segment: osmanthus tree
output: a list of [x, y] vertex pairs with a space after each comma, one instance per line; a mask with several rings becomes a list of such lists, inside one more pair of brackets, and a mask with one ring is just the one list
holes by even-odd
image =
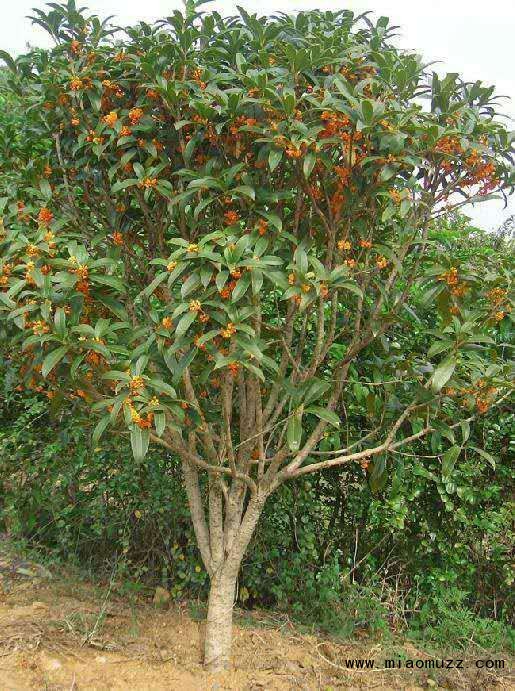
[[[387, 478], [389, 454], [431, 433], [448, 440], [441, 471], [448, 475], [467, 437], [468, 422], [509, 392], [506, 368], [491, 357], [489, 333], [509, 318], [509, 268], [493, 265], [480, 273], [451, 255], [432, 262], [427, 239], [432, 220], [466, 203], [511, 188], [511, 142], [495, 115], [492, 88], [428, 74], [419, 57], [391, 46], [388, 19], [318, 11], [258, 18], [241, 10], [236, 18], [201, 12], [192, 4], [155, 24], [120, 30], [76, 10], [72, 0], [34, 18], [56, 41], [53, 50], [36, 50], [9, 63], [11, 88], [24, 108], [14, 173], [3, 182], [0, 297], [3, 334], [20, 369], [20, 384], [45, 392], [54, 407], [88, 408], [98, 417], [92, 438], [96, 446], [103, 432], [130, 435], [135, 463], [143, 463], [149, 443], [164, 445], [182, 464], [192, 521], [210, 583], [204, 662], [213, 671], [229, 664], [233, 602], [240, 565], [267, 498], [283, 481], [356, 461], [367, 467], [371, 484], [379, 485]], [[394, 336], [418, 320], [409, 297], [420, 290], [441, 310], [440, 330], [427, 332], [427, 352], [398, 353]], [[346, 406], [357, 397], [356, 383], [369, 381], [365, 428], [357, 438], [343, 438]]]

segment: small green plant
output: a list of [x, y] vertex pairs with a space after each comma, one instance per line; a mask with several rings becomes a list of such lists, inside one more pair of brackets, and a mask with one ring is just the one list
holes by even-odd
[[511, 648], [513, 651], [515, 641], [512, 629], [504, 623], [480, 617], [467, 607], [465, 603], [469, 594], [454, 586], [442, 585], [422, 606], [419, 613], [411, 622], [410, 634], [414, 639], [432, 644], [440, 649], [449, 650], [475, 647], [487, 650], [501, 650]]

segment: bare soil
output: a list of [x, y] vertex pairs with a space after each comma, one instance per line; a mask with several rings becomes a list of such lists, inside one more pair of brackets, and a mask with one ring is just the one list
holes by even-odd
[[[262, 612], [249, 616], [237, 611], [233, 651], [233, 670], [212, 676], [203, 670], [201, 656], [203, 623], [190, 615], [191, 607], [186, 603], [157, 608], [147, 597], [131, 602], [116, 595], [107, 583], [103, 589], [68, 575], [50, 574], [46, 569], [17, 556], [5, 540], [0, 540], [0, 691], [80, 691], [148, 691], [219, 691], [226, 689], [245, 691], [367, 689], [417, 689], [434, 688], [487, 690], [494, 689], [514, 689], [506, 669], [501, 672], [478, 670], [471, 660], [464, 671], [384, 670], [383, 659], [402, 655], [416, 659], [427, 659], [428, 655], [407, 643], [394, 646], [367, 639], [345, 644], [301, 633], [285, 618], [275, 620]], [[351, 670], [346, 668], [346, 660], [375, 659], [375, 670]]]

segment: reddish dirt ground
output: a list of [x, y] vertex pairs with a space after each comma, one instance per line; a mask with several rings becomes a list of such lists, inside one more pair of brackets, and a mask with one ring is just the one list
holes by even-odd
[[[429, 657], [409, 644], [387, 648], [377, 641], [362, 640], [353, 644], [343, 644], [298, 632], [288, 620], [271, 621], [270, 615], [237, 616], [233, 653], [234, 665], [230, 672], [213, 675], [204, 672], [201, 662], [202, 623], [191, 618], [187, 604], [160, 609], [142, 599], [134, 604], [114, 595], [107, 586], [103, 589], [67, 576], [51, 575], [44, 569], [13, 554], [0, 542], [0, 691], [108, 691], [120, 690], [141, 691], [219, 691], [223, 689], [257, 691], [363, 689], [418, 689], [433, 688], [464, 689], [513, 689], [506, 670], [501, 673], [484, 672], [471, 667], [464, 671], [450, 670], [435, 676], [435, 672], [382, 669], [384, 660], [400, 650], [410, 658]], [[353, 658], [374, 658], [376, 670], [352, 671], [345, 668], [345, 661]]]

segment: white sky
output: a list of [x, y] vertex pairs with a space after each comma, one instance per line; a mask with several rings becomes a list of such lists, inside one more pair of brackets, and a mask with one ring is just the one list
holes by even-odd
[[[403, 47], [415, 50], [424, 57], [425, 62], [437, 60], [442, 62], [434, 67], [438, 72], [457, 71], [467, 80], [481, 79], [488, 85], [495, 84], [499, 93], [509, 96], [513, 100], [502, 106], [505, 112], [515, 118], [515, 65], [513, 45], [515, 33], [515, 2], [511, 0], [491, 0], [487, 3], [479, 0], [431, 0], [424, 2], [413, 0], [349, 0], [342, 2], [331, 0], [261, 0], [257, 3], [246, 0], [216, 0], [201, 7], [206, 11], [212, 9], [225, 14], [234, 14], [237, 3], [252, 13], [266, 14], [278, 11], [291, 12], [315, 8], [335, 10], [345, 7], [356, 12], [371, 10], [378, 16], [387, 15], [394, 25], [399, 25], [399, 44]], [[43, 46], [49, 43], [42, 29], [32, 25], [26, 17], [34, 6], [44, 10], [45, 2], [41, 0], [0, 0], [0, 48], [16, 55], [23, 52], [27, 43]], [[140, 20], [150, 21], [167, 15], [183, 4], [178, 0], [77, 0], [77, 6], [85, 5], [92, 12], [101, 16], [114, 15], [119, 25], [133, 24]], [[495, 229], [509, 215], [515, 213], [515, 200], [511, 199], [508, 208], [504, 209], [502, 201], [488, 201], [465, 210], [477, 224], [487, 229]]]

